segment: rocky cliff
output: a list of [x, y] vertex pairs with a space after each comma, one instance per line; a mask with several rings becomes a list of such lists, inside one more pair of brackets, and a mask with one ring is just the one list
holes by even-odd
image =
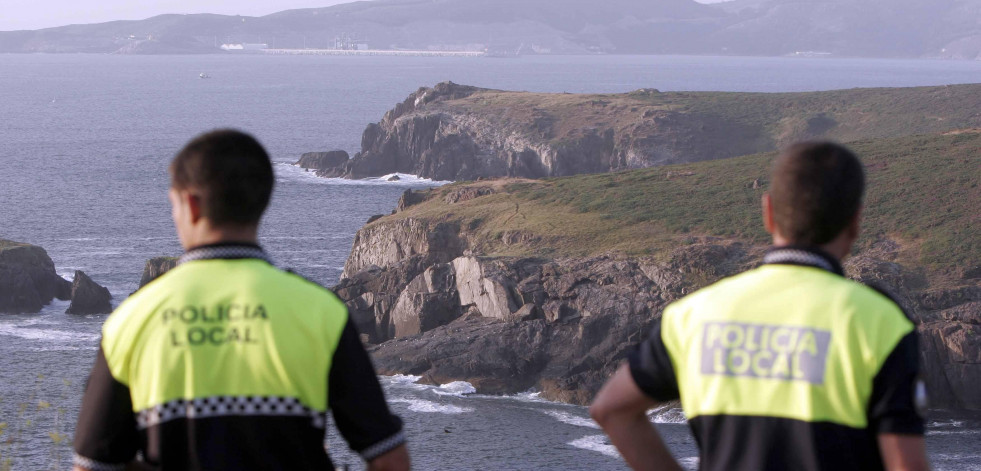
[[108, 289], [95, 283], [90, 277], [80, 270], [76, 270], [71, 287], [71, 302], [69, 307], [65, 312], [69, 314], [107, 314], [112, 312], [111, 301], [112, 297]]
[[0, 313], [36, 313], [55, 298], [66, 300], [71, 297], [72, 284], [66, 280], [57, 275], [54, 264], [43, 248], [31, 245], [0, 239]]
[[141, 288], [163, 274], [176, 266], [178, 260], [176, 257], [162, 256], [152, 258], [146, 261], [141, 279], [138, 288]]
[[[395, 213], [375, 220], [360, 230], [336, 292], [347, 304], [373, 354], [379, 372], [421, 375], [429, 383], [469, 380], [482, 393], [513, 393], [537, 387], [547, 398], [581, 404], [587, 403], [631, 347], [643, 337], [666, 304], [716, 280], [757, 265], [767, 242], [756, 215], [760, 195], [766, 190], [769, 154], [680, 166], [540, 181], [500, 180], [451, 185], [425, 192], [407, 192]], [[870, 182], [863, 237], [845, 266], [849, 277], [876, 285], [891, 293], [916, 321], [921, 335], [921, 355], [934, 406], [981, 409], [981, 290], [981, 250], [968, 222], [977, 219], [976, 203], [981, 197], [978, 175], [962, 173], [980, 165], [981, 132], [969, 131], [939, 135], [859, 142], [853, 145], [864, 158]], [[942, 221], [931, 215], [929, 201], [948, 201]]]
[[845, 142], [980, 127], [981, 116], [972, 111], [981, 107], [981, 85], [887, 89], [862, 89], [822, 92], [765, 94], [759, 93], [682, 92], [666, 93], [649, 88], [626, 94], [585, 95], [512, 92], [483, 89], [446, 82], [416, 92], [390, 110], [379, 123], [369, 124], [362, 136], [361, 151], [350, 160], [317, 167], [321, 176], [353, 178], [375, 177], [397, 172], [413, 174], [438, 180], [474, 180], [480, 178], [511, 177], [537, 178], [617, 171], [724, 158], [770, 151], [803, 139], [827, 138]]

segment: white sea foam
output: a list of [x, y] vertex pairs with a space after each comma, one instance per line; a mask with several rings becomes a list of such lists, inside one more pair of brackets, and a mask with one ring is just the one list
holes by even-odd
[[473, 397], [479, 397], [485, 399], [512, 400], [521, 402], [534, 403], [557, 404], [565, 405], [563, 403], [555, 402], [544, 399], [540, 397], [541, 392], [533, 391], [526, 391], [526, 392], [510, 395], [476, 395]]
[[98, 349], [98, 346], [94, 345], [86, 347], [78, 346], [63, 346], [41, 347], [31, 347], [26, 349], [26, 351], [39, 352], [66, 351], [94, 351]]
[[546, 410], [542, 412], [564, 423], [576, 426], [598, 429], [600, 428], [596, 422], [588, 418], [562, 411], [554, 410]]
[[437, 394], [443, 396], [451, 396], [462, 397], [471, 394], [476, 393], [476, 388], [471, 384], [465, 381], [454, 381], [449, 383], [443, 384], [433, 390]]
[[388, 376], [381, 376], [380, 378], [385, 382], [392, 384], [413, 384], [418, 382], [421, 378], [421, 376], [407, 375], [399, 374]]
[[[388, 174], [380, 177], [360, 179], [328, 178], [319, 177], [313, 172], [290, 163], [281, 162], [276, 165], [277, 177], [280, 181], [293, 181], [307, 183], [334, 185], [387, 185], [410, 186], [439, 186], [450, 183], [450, 181], [437, 181], [409, 174], [399, 173]], [[388, 181], [394, 177], [399, 177], [394, 181]]]
[[925, 433], [929, 436], [940, 435], [981, 435], [981, 430], [974, 429], [952, 430], [932, 430], [928, 429]]
[[697, 470], [699, 465], [700, 458], [696, 456], [697, 457], [690, 457], [680, 458], [677, 460], [682, 467], [689, 470]]
[[96, 342], [99, 338], [99, 334], [91, 334], [76, 332], [70, 332], [55, 330], [46, 330], [31, 328], [25, 328], [8, 324], [0, 324], [0, 335], [12, 336], [30, 340], [37, 340], [47, 342]]
[[682, 409], [668, 405], [663, 405], [654, 409], [647, 414], [653, 423], [667, 424], [681, 424], [686, 423], [687, 420]]
[[572, 441], [567, 444], [577, 448], [597, 452], [612, 457], [618, 458], [620, 455], [614, 446], [608, 443], [607, 437], [604, 435], [590, 435]]
[[473, 412], [472, 408], [461, 407], [450, 404], [444, 404], [420, 399], [400, 397], [388, 399], [388, 403], [401, 403], [408, 404], [408, 410], [415, 412], [424, 413], [459, 414]]
[[934, 421], [929, 423], [927, 426], [931, 428], [936, 427], [961, 427], [964, 425], [964, 421], [955, 420], [950, 420], [946, 421]]

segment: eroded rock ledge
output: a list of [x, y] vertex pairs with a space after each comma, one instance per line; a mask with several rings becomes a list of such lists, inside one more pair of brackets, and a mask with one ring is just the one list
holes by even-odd
[[[653, 257], [624, 257], [611, 254], [583, 258], [488, 257], [474, 256], [468, 235], [456, 226], [408, 218], [382, 221], [366, 226], [358, 235], [341, 282], [333, 289], [346, 303], [372, 353], [379, 372], [421, 375], [430, 384], [466, 379], [482, 393], [514, 393], [537, 387], [545, 398], [579, 404], [587, 404], [632, 345], [641, 340], [667, 303], [713, 281], [758, 265], [765, 247], [732, 240], [701, 238], [673, 250], [666, 260]], [[921, 355], [934, 406], [981, 409], [981, 400], [975, 392], [981, 387], [981, 317], [981, 294], [976, 277], [966, 270], [961, 286], [931, 287], [922, 273], [891, 261], [899, 247], [886, 241], [847, 262], [846, 269], [853, 278], [877, 285], [892, 293], [917, 321], [921, 335]]]
[[37, 246], [0, 239], [0, 313], [36, 313], [55, 298], [67, 301], [71, 296], [72, 284], [56, 273], [54, 264], [43, 248]]

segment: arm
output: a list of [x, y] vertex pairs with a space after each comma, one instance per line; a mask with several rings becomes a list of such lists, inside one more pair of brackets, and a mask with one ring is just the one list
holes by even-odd
[[885, 467], [888, 471], [926, 471], [930, 469], [926, 456], [925, 444], [923, 436], [893, 434], [886, 433], [878, 435], [878, 443]]
[[328, 405], [331, 410], [339, 431], [353, 450], [359, 453], [368, 463], [368, 469], [372, 471], [400, 471], [409, 469], [410, 461], [400, 419], [389, 411], [383, 392], [370, 359], [361, 342], [354, 324], [348, 319], [333, 358], [329, 379]]
[[926, 404], [926, 396], [925, 387], [919, 378], [918, 357], [918, 340], [915, 330], [901, 339], [886, 360], [873, 380], [873, 386], [869, 407], [869, 417], [870, 429], [875, 431], [881, 456], [886, 469], [892, 471], [916, 471], [929, 469], [923, 436], [925, 429], [922, 414]]
[[88, 471], [96, 469], [125, 469], [127, 463], [132, 461], [139, 446], [139, 436], [133, 411], [129, 388], [115, 379], [110, 372], [103, 350], [100, 348], [86, 387], [75, 433], [73, 467], [74, 471]]
[[590, 408], [590, 414], [609, 436], [611, 441], [615, 445], [629, 465], [635, 470], [682, 470], [673, 458], [645, 413], [648, 409], [654, 407], [657, 403], [642, 392], [634, 381], [627, 365], [622, 365], [600, 391]]
[[374, 459], [368, 463], [367, 471], [401, 471], [409, 469], [410, 460], [407, 448], [404, 444]]

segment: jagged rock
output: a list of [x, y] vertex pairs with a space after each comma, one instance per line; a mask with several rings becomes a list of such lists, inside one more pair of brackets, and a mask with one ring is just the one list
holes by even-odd
[[43, 248], [31, 245], [0, 239], [0, 313], [36, 313], [55, 298], [66, 300], [71, 297], [71, 283], [57, 275], [54, 264]]
[[975, 409], [981, 409], [981, 373], [981, 328], [978, 312], [976, 309], [970, 323], [960, 322], [932, 322], [919, 326], [922, 369], [933, 406]]
[[484, 186], [478, 187], [466, 186], [448, 192], [445, 196], [444, 199], [447, 203], [452, 204], [471, 200], [481, 196], [491, 195], [495, 193], [495, 191], [492, 187]]
[[424, 191], [414, 191], [410, 189], [407, 189], [400, 198], [397, 204], [395, 213], [403, 211], [409, 207], [425, 201], [428, 197], [428, 193]]
[[456, 285], [453, 264], [440, 264], [429, 268], [410, 282], [401, 293], [392, 310], [391, 317], [394, 324], [394, 337], [399, 338], [421, 333], [451, 322], [463, 313]]
[[326, 170], [342, 166], [348, 162], [350, 158], [348, 152], [341, 150], [336, 150], [327, 152], [310, 152], [302, 154], [301, 158], [294, 164], [306, 169], [319, 170]]
[[160, 257], [157, 257], [147, 260], [141, 279], [139, 283], [139, 288], [141, 288], [166, 272], [176, 267], [178, 258], [174, 257], [169, 257], [164, 256]]
[[537, 319], [542, 317], [540, 311], [537, 306], [533, 303], [527, 303], [520, 308], [514, 315], [514, 319], [521, 321], [527, 321]]
[[71, 285], [71, 304], [65, 313], [74, 314], [107, 314], [112, 311], [111, 300], [112, 296], [107, 288], [101, 286], [96, 283], [82, 271], [76, 270], [74, 276], [74, 280]]
[[415, 219], [407, 218], [387, 224], [381, 224], [364, 227], [356, 234], [353, 248], [344, 268], [342, 277], [349, 277], [366, 267], [371, 265], [386, 266], [417, 255], [424, 255], [431, 264], [448, 262], [462, 254], [465, 243], [459, 238], [459, 229], [456, 225], [447, 223], [432, 224]]
[[452, 265], [456, 274], [456, 287], [459, 294], [460, 303], [465, 306], [474, 305], [483, 316], [499, 319], [510, 319], [513, 312], [517, 311], [519, 305], [513, 295], [513, 287], [504, 273], [493, 264], [486, 264], [474, 257], [462, 257], [454, 259]]

